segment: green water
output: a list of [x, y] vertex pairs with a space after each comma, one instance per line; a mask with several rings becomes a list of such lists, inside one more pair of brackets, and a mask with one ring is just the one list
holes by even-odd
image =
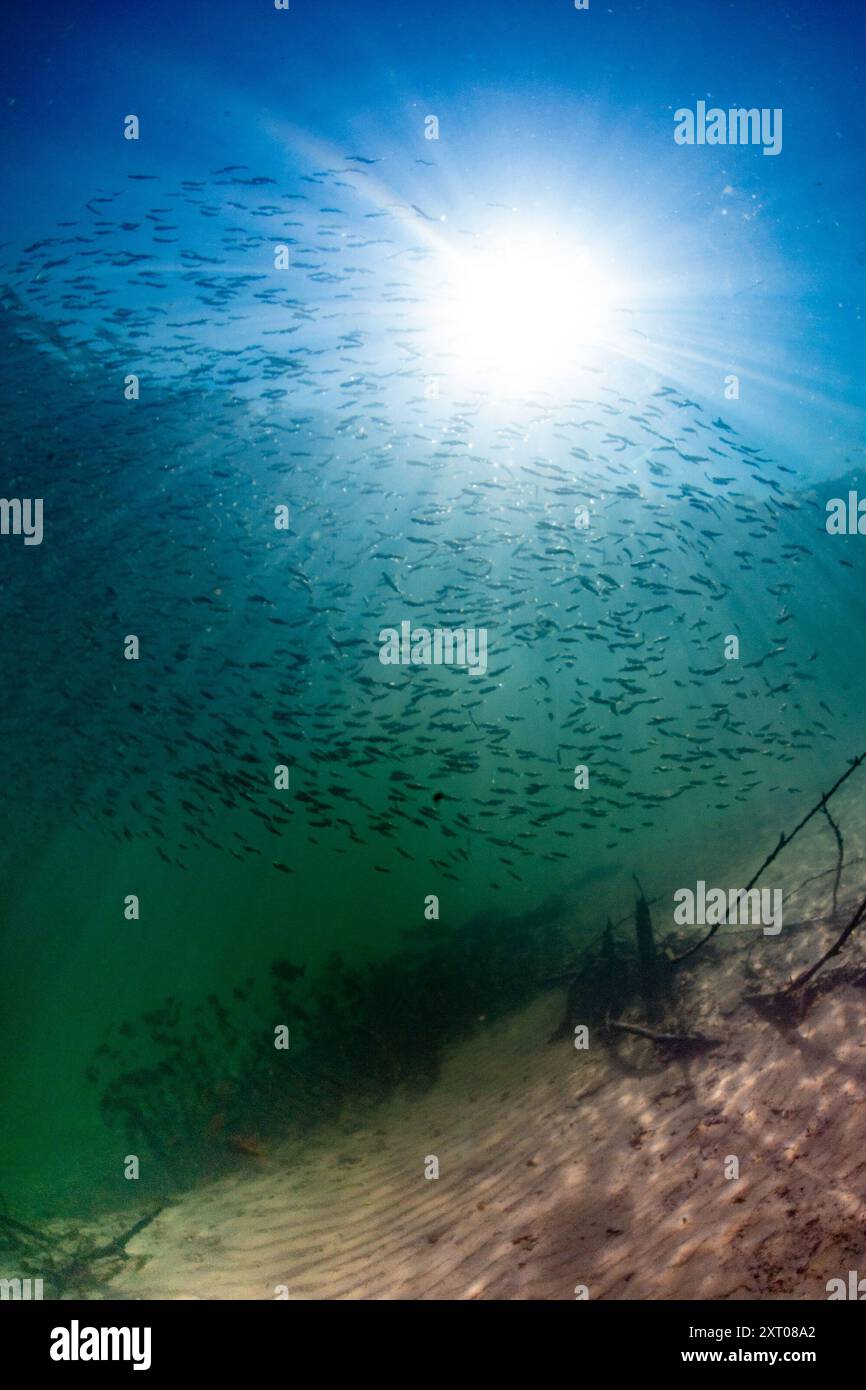
[[[133, 406], [108, 389], [98, 358], [59, 352], [14, 304], [6, 308], [3, 362], [8, 493], [45, 497], [46, 533], [39, 548], [3, 537], [4, 663], [3, 1193], [12, 1210], [41, 1217], [139, 1202], [226, 1169], [233, 1136], [258, 1142], [328, 1123], [346, 1102], [375, 1104], [401, 1085], [418, 1090], [434, 1080], [442, 1047], [530, 998], [606, 923], [633, 911], [636, 873], [652, 901], [657, 932], [671, 929], [674, 889], [700, 879], [742, 886], [765, 853], [866, 744], [855, 630], [863, 578], [858, 539], [827, 536], [824, 501], [847, 490], [848, 479], [811, 486], [734, 430], [733, 409], [692, 401], [639, 370], [627, 395], [597, 372], [572, 397], [510, 403], [418, 396], [417, 383], [344, 380], [352, 424], [337, 399], [288, 416], [228, 388], [180, 394], [166, 382]], [[488, 630], [488, 671], [381, 664], [379, 632], [404, 621]], [[770, 882], [789, 889], [804, 877], [796, 856]], [[123, 1162], [134, 1152], [143, 1168], [133, 1201]], [[139, 636], [139, 660], [123, 658], [127, 635]], [[289, 1027], [289, 1050], [274, 1049], [276, 1026]], [[289, 506], [289, 530], [273, 526], [278, 505]], [[590, 787], [575, 789], [576, 766], [589, 767]], [[291, 769], [288, 789], [273, 785], [278, 765]], [[723, 656], [729, 634], [739, 637], [739, 659]], [[124, 916], [131, 893], [141, 915]]]

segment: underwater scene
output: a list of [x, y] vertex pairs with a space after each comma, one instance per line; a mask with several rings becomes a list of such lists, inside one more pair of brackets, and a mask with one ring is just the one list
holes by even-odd
[[55, 1301], [274, 1300], [810, 1301], [866, 1295], [866, 890], [864, 274], [862, 47], [866, 24], [856, 4], [695, 4], [265, 0], [122, 7], [98, 1], [10, 9], [1, 63], [5, 194], [0, 220], [0, 583], [2, 630], [0, 1293]]

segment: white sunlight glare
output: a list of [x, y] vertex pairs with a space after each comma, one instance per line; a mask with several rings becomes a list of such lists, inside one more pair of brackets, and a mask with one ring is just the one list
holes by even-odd
[[505, 384], [527, 386], [554, 380], [572, 371], [577, 354], [594, 345], [604, 346], [612, 337], [616, 309], [623, 303], [621, 293], [613, 278], [584, 246], [567, 244], [557, 237], [532, 236], [449, 257], [446, 282], [437, 317], [442, 350], [452, 359], [452, 367], [461, 378], [492, 375]]

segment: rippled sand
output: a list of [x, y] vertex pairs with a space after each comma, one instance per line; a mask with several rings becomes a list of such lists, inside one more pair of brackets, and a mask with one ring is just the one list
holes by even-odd
[[[716, 1051], [666, 1062], [651, 1042], [621, 1035], [612, 1050], [597, 1036], [587, 1053], [546, 1041], [563, 1014], [559, 990], [452, 1051], [434, 1088], [421, 1098], [398, 1097], [371, 1116], [320, 1135], [314, 1144], [273, 1149], [242, 1171], [181, 1198], [128, 1245], [130, 1260], [105, 1291], [110, 1298], [273, 1299], [282, 1285], [292, 1299], [572, 1299], [581, 1284], [593, 1299], [824, 1298], [826, 1281], [862, 1264], [866, 1247], [863, 1189], [866, 1178], [866, 1036], [863, 1025], [866, 992], [850, 981], [821, 996], [797, 1030], [787, 1033], [743, 1001], [743, 991], [786, 979], [789, 970], [812, 961], [834, 932], [817, 926], [788, 930], [777, 944], [743, 932], [720, 938], [685, 968], [673, 1016], [683, 1026], [724, 1039]], [[866, 961], [857, 942], [839, 960], [849, 975]], [[426, 1180], [425, 1161], [438, 1157], [440, 1178]], [[739, 1180], [724, 1177], [729, 1156], [739, 1159]]]

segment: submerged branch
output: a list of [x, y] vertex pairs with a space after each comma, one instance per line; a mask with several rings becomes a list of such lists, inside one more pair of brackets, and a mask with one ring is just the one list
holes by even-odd
[[847, 925], [831, 947], [809, 968], [798, 976], [780, 991], [780, 995], [790, 995], [802, 989], [827, 962], [839, 953], [848, 939], [861, 924], [866, 916], [866, 897], [860, 903]]
[[89, 1262], [113, 1256], [119, 1256], [125, 1259], [129, 1258], [128, 1254], [125, 1249], [126, 1244], [156, 1219], [164, 1208], [160, 1208], [136, 1222], [126, 1231], [107, 1244], [91, 1250], [88, 1257]]
[[636, 902], [635, 913], [635, 928], [641, 987], [651, 1018], [654, 1019], [657, 1012], [660, 987], [658, 960], [651, 917], [645, 895], [637, 876], [633, 875], [640, 896]]
[[833, 916], [836, 916], [838, 909], [838, 893], [844, 861], [844, 841], [839, 827], [831, 815], [825, 803], [822, 808], [827, 820], [835, 837], [837, 845], [837, 860], [833, 890]]
[[124, 1261], [130, 1258], [125, 1247], [132, 1238], [153, 1222], [164, 1208], [159, 1208], [135, 1222], [132, 1226], [104, 1244], [95, 1244], [90, 1236], [53, 1233], [49, 1236], [12, 1218], [4, 1208], [0, 1212], [0, 1246], [14, 1252], [17, 1258], [25, 1262], [27, 1269], [42, 1271], [53, 1286], [55, 1298], [62, 1296], [68, 1288], [77, 1288], [96, 1281], [92, 1266], [101, 1261], [111, 1259]]
[[647, 1039], [659, 1044], [670, 1046], [715, 1047], [721, 1045], [722, 1040], [698, 1034], [689, 1035], [665, 1033], [650, 1029], [639, 1025], [627, 1023], [621, 1020], [614, 1020], [607, 1016], [606, 1021], [606, 1026]]
[[[825, 806], [827, 802], [850, 776], [866, 759], [866, 751], [854, 759], [846, 771], [828, 791], [824, 793], [816, 804], [801, 820], [787, 836], [782, 831], [777, 846], [765, 859], [747, 885], [744, 891], [749, 892], [766, 869], [814, 816], [822, 811], [829, 816]], [[720, 923], [714, 923], [702, 939], [678, 956], [669, 958], [670, 965], [677, 965], [689, 958], [711, 939], [718, 931]], [[842, 874], [840, 865], [837, 875], [837, 890], [838, 888], [838, 876]]]

